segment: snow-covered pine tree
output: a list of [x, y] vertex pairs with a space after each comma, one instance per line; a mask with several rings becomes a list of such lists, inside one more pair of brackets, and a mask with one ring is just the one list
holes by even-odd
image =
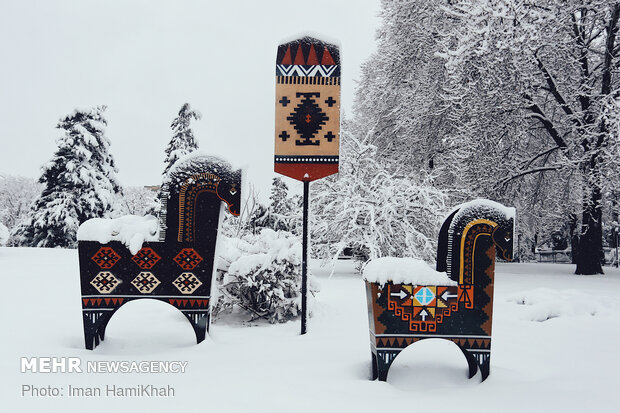
[[115, 206], [122, 189], [116, 177], [117, 169], [109, 149], [110, 142], [105, 135], [106, 120], [103, 116], [106, 106], [99, 106], [92, 109], [78, 109], [60, 120], [57, 127], [65, 132], [57, 141], [58, 147], [51, 160], [42, 167], [42, 174], [38, 181], [44, 186], [42, 192], [33, 203], [26, 219], [12, 230], [9, 244], [16, 246], [75, 248], [77, 229], [81, 223], [91, 218], [108, 216]]
[[201, 114], [197, 111], [191, 109], [189, 103], [185, 103], [181, 108], [177, 116], [172, 122], [171, 127], [173, 131], [173, 135], [165, 151], [166, 153], [164, 175], [165, 176], [176, 161], [182, 157], [198, 149], [198, 145], [196, 141], [190, 125], [192, 119], [201, 120]]
[[253, 218], [253, 223], [255, 227], [270, 228], [276, 231], [284, 231], [296, 233], [300, 223], [301, 217], [301, 208], [297, 207], [295, 199], [289, 197], [288, 191], [288, 187], [281, 177], [273, 178], [270, 197], [270, 203], [268, 207], [261, 206], [257, 209]]

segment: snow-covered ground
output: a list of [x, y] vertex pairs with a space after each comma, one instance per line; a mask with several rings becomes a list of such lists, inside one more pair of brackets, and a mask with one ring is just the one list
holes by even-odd
[[[606, 276], [574, 276], [570, 265], [536, 264], [500, 264], [496, 278], [491, 375], [484, 383], [466, 377], [467, 363], [457, 347], [446, 341], [426, 340], [409, 347], [395, 360], [386, 383], [369, 380], [370, 354], [364, 285], [351, 262], [339, 261], [334, 275], [328, 279], [330, 269], [313, 266], [321, 285], [314, 316], [310, 321], [308, 335], [298, 336], [299, 323], [248, 325], [234, 319], [212, 325], [210, 338], [196, 346], [194, 333], [182, 315], [169, 305], [151, 300], [134, 301], [121, 308], [108, 325], [106, 341], [93, 352], [83, 348], [77, 251], [68, 250], [0, 248], [0, 276], [4, 287], [0, 307], [2, 342], [0, 349], [0, 403], [2, 412], [34, 412], [163, 411], [248, 412], [376, 412], [392, 410], [480, 412], [617, 411], [620, 395], [617, 389], [620, 376], [620, 271], [608, 267]], [[186, 373], [171, 374], [20, 373], [20, 357], [80, 357], [84, 363], [91, 360], [134, 361], [188, 361]], [[174, 398], [66, 398], [67, 385], [101, 387], [114, 384], [121, 387], [148, 384], [174, 387]], [[21, 397], [22, 385], [63, 387], [65, 398]]]

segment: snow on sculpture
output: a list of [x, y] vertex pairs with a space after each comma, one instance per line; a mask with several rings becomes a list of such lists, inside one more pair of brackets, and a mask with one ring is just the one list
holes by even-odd
[[494, 263], [496, 255], [505, 260], [512, 260], [515, 210], [487, 200], [476, 200], [459, 206], [446, 218], [439, 235], [436, 272], [420, 261], [406, 258], [383, 258], [370, 261], [364, 269], [366, 283], [371, 339], [372, 365], [372, 378], [385, 381], [392, 362], [401, 351], [409, 345], [426, 338], [441, 338], [449, 340], [458, 345], [468, 361], [470, 379], [480, 369], [483, 381], [489, 376], [493, 303]]
[[155, 299], [169, 303], [181, 311], [191, 323], [198, 343], [204, 340], [209, 327], [209, 306], [214, 259], [222, 201], [232, 215], [239, 215], [241, 196], [241, 170], [233, 171], [229, 164], [217, 158], [195, 152], [175, 162], [160, 191], [161, 210], [159, 218], [128, 216], [113, 220], [96, 219], [85, 222], [78, 232], [78, 240], [85, 347], [93, 350], [104, 337], [107, 324], [115, 312], [128, 301], [144, 298]]

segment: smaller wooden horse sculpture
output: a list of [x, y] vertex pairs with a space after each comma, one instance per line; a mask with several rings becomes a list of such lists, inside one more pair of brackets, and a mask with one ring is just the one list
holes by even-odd
[[[134, 254], [120, 241], [114, 239], [118, 234], [111, 233], [109, 242], [102, 244], [91, 238], [80, 237], [80, 233], [97, 233], [97, 225], [110, 226], [110, 220], [89, 220], [81, 226], [78, 238], [85, 347], [92, 350], [104, 339], [106, 326], [114, 313], [126, 302], [143, 298], [149, 298], [167, 302], [181, 311], [193, 326], [198, 343], [204, 340], [209, 327], [209, 304], [216, 243], [222, 201], [226, 204], [230, 213], [239, 215], [241, 196], [241, 170], [233, 171], [227, 163], [217, 158], [204, 155], [195, 155], [177, 163], [170, 172], [160, 192], [161, 209], [159, 223], [159, 242], [144, 242], [139, 250]], [[132, 222], [145, 218], [135, 217], [124, 217], [120, 219], [134, 218]], [[153, 222], [153, 237], [158, 226]]]
[[486, 200], [476, 200], [460, 206], [448, 216], [440, 230], [436, 271], [447, 273], [454, 285], [427, 285], [366, 282], [370, 326], [373, 379], [386, 380], [390, 366], [398, 354], [409, 345], [425, 338], [442, 338], [453, 342], [458, 345], [468, 361], [470, 379], [480, 369], [483, 381], [489, 376], [493, 303], [494, 263], [496, 254], [506, 260], [512, 260], [513, 246], [514, 209]]

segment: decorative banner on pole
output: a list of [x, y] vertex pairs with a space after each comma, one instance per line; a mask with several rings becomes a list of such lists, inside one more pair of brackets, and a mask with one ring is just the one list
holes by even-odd
[[311, 37], [304, 37], [279, 45], [276, 60], [276, 106], [274, 171], [278, 173], [303, 182], [304, 187], [303, 206], [301, 312], [301, 334], [306, 334], [307, 306], [308, 225], [309, 182], [338, 173], [340, 136], [340, 55], [338, 47]]
[[278, 46], [276, 61], [276, 87], [275, 172], [279, 173], [297, 180], [308, 182], [328, 176], [338, 172], [340, 133], [340, 56], [338, 47], [310, 37], [304, 37]]

